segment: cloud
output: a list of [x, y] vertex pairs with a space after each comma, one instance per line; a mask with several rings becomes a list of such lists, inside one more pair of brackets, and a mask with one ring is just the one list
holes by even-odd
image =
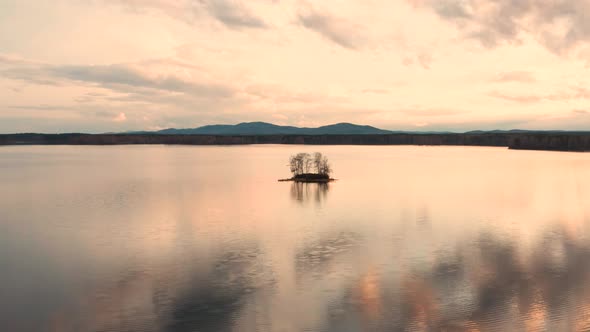
[[13, 69], [0, 70], [0, 75], [4, 78], [26, 82], [34, 84], [52, 86], [58, 86], [61, 84], [54, 79], [44, 76], [38, 76], [39, 70], [35, 69], [23, 68], [11, 68]]
[[[141, 129], [147, 126], [182, 127], [221, 122], [231, 123], [238, 119], [242, 121], [287, 121], [295, 113], [314, 112], [318, 118], [334, 118], [334, 122], [342, 121], [337, 116], [349, 116], [336, 110], [336, 116], [326, 114], [328, 110], [337, 109], [347, 101], [338, 95], [325, 95], [313, 89], [286, 87], [279, 84], [260, 83], [248, 78], [237, 79], [215, 75], [199, 66], [188, 66], [178, 59], [173, 58], [105, 65], [34, 65], [22, 64], [0, 65], [0, 75], [5, 79], [22, 82], [32, 90], [41, 89], [50, 93], [57, 91], [72, 91], [60, 98], [50, 98], [47, 104], [29, 106], [27, 101], [21, 98], [11, 102], [14, 110], [30, 111], [27, 115], [61, 111], [65, 114], [73, 114], [77, 117], [84, 118], [95, 127], [92, 131], [106, 130], [108, 123], [120, 125], [130, 129]], [[147, 114], [150, 120], [146, 123], [139, 121]], [[53, 86], [38, 86], [45, 82], [52, 82]], [[284, 115], [286, 119], [277, 118]]]
[[[52, 94], [52, 98], [42, 97], [43, 104], [31, 104], [25, 99], [18, 97], [3, 106], [5, 110], [23, 110], [14, 116], [21, 117], [30, 116], [34, 114], [70, 114], [93, 124], [83, 127], [93, 132], [108, 129], [107, 123], [121, 125], [127, 128], [141, 129], [147, 126], [157, 125], [166, 126], [170, 123], [174, 126], [193, 125], [196, 118], [203, 124], [223, 117], [233, 112], [237, 114], [247, 113], [251, 106], [253, 98], [244, 91], [247, 82], [239, 82], [214, 75], [198, 66], [186, 66], [179, 59], [163, 59], [106, 65], [65, 65], [35, 64], [31, 61], [11, 61], [11, 64], [0, 63], [0, 77], [7, 81], [21, 82], [30, 91], [41, 91]], [[97, 117], [97, 111], [107, 110], [109, 115]], [[150, 116], [149, 124], [139, 121], [146, 115]], [[57, 96], [56, 91], [71, 91], [69, 94]], [[0, 130], [13, 131], [2, 125]], [[0, 114], [4, 120], [8, 114]]]
[[223, 85], [212, 83], [203, 83], [187, 80], [171, 75], [148, 75], [135, 68], [132, 65], [121, 64], [117, 65], [93, 66], [62, 66], [52, 67], [48, 70], [57, 77], [67, 78], [73, 80], [99, 84], [108, 87], [114, 85], [124, 85], [134, 87], [147, 88], [161, 90], [219, 97], [228, 97], [232, 95], [233, 91], [228, 87]]
[[97, 118], [102, 119], [108, 120], [114, 122], [123, 122], [127, 121], [127, 117], [126, 113], [122, 112], [116, 112], [103, 110], [99, 110], [94, 112], [94, 114]]
[[322, 13], [316, 10], [311, 5], [306, 5], [298, 11], [297, 22], [306, 28], [319, 34], [328, 40], [342, 47], [349, 49], [359, 49], [366, 44], [366, 39], [362, 34], [363, 28], [360, 26], [352, 22], [345, 19], [333, 16], [327, 13]]
[[513, 71], [507, 72], [500, 73], [490, 81], [494, 82], [503, 83], [511, 82], [532, 83], [536, 81], [534, 76], [531, 72], [523, 71]]
[[233, 0], [215, 0], [205, 2], [207, 8], [210, 14], [225, 25], [231, 28], [266, 28], [267, 24], [260, 18], [251, 13], [241, 2]]
[[31, 82], [35, 84], [57, 86], [60, 84], [56, 80], [52, 79], [46, 75], [40, 75], [48, 66], [47, 64], [27, 59], [22, 57], [5, 54], [0, 53], [0, 77], [8, 79]]
[[360, 92], [364, 94], [388, 94], [392, 92], [388, 89], [380, 88], [364, 88], [366, 89], [362, 89]]
[[0, 53], [0, 65], [39, 65], [44, 63], [36, 61], [35, 61], [21, 57], [21, 56], [9, 54], [4, 54]]
[[542, 96], [532, 95], [513, 95], [507, 94], [497, 91], [491, 91], [488, 95], [495, 98], [502, 99], [509, 101], [523, 104], [534, 103], [542, 101], [544, 99]]
[[428, 53], [422, 52], [423, 53], [419, 53], [416, 57], [417, 60], [424, 69], [429, 69], [433, 59], [432, 60], [432, 55]]
[[[483, 117], [471, 116], [468, 117], [460, 115], [471, 111], [459, 110], [447, 110], [450, 114], [444, 114], [446, 110], [442, 109], [440, 118], [435, 115], [428, 115], [421, 116], [420, 114], [412, 115], [415, 110], [399, 111], [403, 113], [408, 112], [402, 118], [387, 110], [376, 112], [367, 117], [365, 122], [375, 125], [380, 128], [392, 130], [416, 130], [416, 126], [421, 126], [419, 130], [424, 131], [444, 131], [463, 132], [476, 129], [483, 130], [506, 129], [524, 128], [527, 124], [536, 119], [543, 116], [543, 114], [528, 115], [517, 114], [504, 116], [500, 118], [496, 116], [487, 116]], [[423, 113], [427, 115], [430, 111], [434, 114], [439, 110], [435, 109], [430, 110], [425, 108]], [[459, 116], [453, 116], [454, 113]]]
[[[149, 63], [139, 64], [88, 65], [45, 65], [37, 66], [19, 65], [0, 70], [0, 74], [6, 78], [23, 81], [34, 84], [49, 85], [59, 85], [71, 81], [83, 82], [100, 86], [112, 90], [124, 92], [140, 92], [140, 89], [157, 90], [179, 93], [185, 93], [197, 96], [204, 96], [220, 98], [231, 97], [236, 91], [227, 85], [213, 82], [205, 82], [183, 78], [172, 73], [152, 73]], [[177, 66], [171, 62], [172, 67]]]
[[494, 47], [503, 43], [520, 43], [524, 34], [530, 34], [547, 48], [556, 53], [563, 53], [590, 41], [590, 21], [586, 18], [590, 10], [590, 1], [584, 0], [444, 0], [407, 0], [416, 6], [429, 8], [441, 18], [455, 24], [462, 32], [465, 37], [475, 39], [485, 46]]
[[281, 121], [287, 121], [289, 119], [288, 116], [287, 116], [283, 114], [277, 113], [276, 113], [272, 114], [272, 116], [273, 118], [278, 120]]
[[418, 108], [399, 110], [400, 112], [407, 115], [425, 117], [433, 117], [452, 116], [460, 114], [464, 114], [467, 112], [463, 110], [454, 109], [436, 108], [428, 108], [416, 107]]
[[405, 57], [402, 61], [402, 64], [405, 66], [409, 66], [413, 64], [414, 63], [413, 59], [409, 57]]
[[590, 124], [590, 112], [582, 110], [573, 110], [558, 113], [546, 114], [542, 116], [538, 116], [526, 123], [526, 127], [532, 129], [561, 129], [565, 128], [568, 130], [576, 130], [587, 131]]
[[236, 0], [102, 0], [106, 2], [122, 6], [133, 12], [140, 13], [146, 10], [157, 10], [173, 18], [192, 24], [200, 19], [207, 14], [228, 27], [233, 29], [246, 28], [267, 28], [268, 26], [264, 20], [255, 14], [246, 6], [244, 1]]
[[244, 92], [253, 97], [259, 100], [272, 101], [281, 104], [283, 108], [288, 104], [322, 104], [327, 102], [336, 103], [345, 103], [348, 101], [340, 97], [331, 96], [327, 96], [317, 92], [306, 89], [296, 90], [288, 89], [276, 84], [251, 84], [244, 89]]
[[402, 60], [402, 64], [405, 66], [409, 66], [415, 64], [419, 64], [422, 68], [427, 70], [431, 68], [431, 65], [433, 61], [433, 57], [430, 53], [425, 51], [422, 51], [415, 54], [406, 55]]
[[439, 15], [444, 17], [459, 18], [463, 18], [465, 19], [471, 17], [464, 5], [463, 1], [437, 1], [432, 3], [433, 8]]
[[41, 104], [39, 105], [19, 105], [5, 106], [10, 109], [29, 110], [52, 111], [71, 109], [71, 108], [72, 107]]
[[112, 119], [113, 122], [123, 122], [127, 120], [126, 114], [122, 112], [117, 115], [117, 116]]
[[586, 88], [582, 87], [574, 87], [567, 91], [563, 91], [545, 95], [517, 95], [509, 94], [497, 91], [492, 91], [487, 94], [490, 96], [496, 98], [503, 99], [509, 101], [523, 104], [534, 103], [544, 101], [560, 101], [583, 100], [590, 99], [590, 90]]

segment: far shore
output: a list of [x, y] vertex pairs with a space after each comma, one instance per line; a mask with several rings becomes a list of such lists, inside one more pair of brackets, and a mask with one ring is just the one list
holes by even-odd
[[0, 134], [0, 146], [5, 145], [122, 145], [145, 144], [190, 145], [241, 145], [264, 144], [333, 145], [418, 145], [441, 146], [479, 146], [506, 147], [510, 149], [584, 152], [590, 150], [590, 133], [586, 132], [512, 132], [504, 133], [485, 132], [481, 133], [439, 133], [435, 134], [423, 133], [418, 134], [410, 133], [345, 135], [236, 135], [232, 136], [214, 135], [179, 135], [133, 134]]

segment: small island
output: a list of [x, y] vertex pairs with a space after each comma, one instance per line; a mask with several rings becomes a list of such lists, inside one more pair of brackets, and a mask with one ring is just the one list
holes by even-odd
[[279, 181], [312, 182], [315, 183], [324, 183], [334, 181], [334, 179], [330, 177], [332, 170], [327, 157], [318, 152], [316, 152], [312, 155], [308, 153], [299, 153], [290, 157], [289, 162], [290, 171], [294, 175], [290, 178], [286, 179], [279, 179]]

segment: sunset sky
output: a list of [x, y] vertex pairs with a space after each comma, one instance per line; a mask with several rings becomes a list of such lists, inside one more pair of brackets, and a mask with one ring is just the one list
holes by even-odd
[[590, 0], [327, 0], [321, 1], [281, 0], [0, 0], [0, 133], [25, 132], [99, 132], [194, 127], [209, 124], [261, 121], [287, 125], [312, 126], [349, 122], [396, 130], [551, 129], [590, 129]]

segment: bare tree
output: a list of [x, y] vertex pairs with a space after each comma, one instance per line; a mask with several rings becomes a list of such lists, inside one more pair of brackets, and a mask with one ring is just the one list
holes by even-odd
[[313, 163], [316, 173], [320, 174], [322, 159], [323, 157], [321, 153], [319, 152], [315, 152], [314, 154]]
[[295, 175], [298, 175], [303, 174], [310, 171], [311, 165], [311, 156], [307, 153], [299, 153], [295, 155], [290, 157], [290, 168], [291, 172]]
[[312, 170], [317, 174], [325, 175], [329, 175], [332, 170], [329, 163], [327, 158], [320, 153], [317, 152], [313, 154], [313, 159], [310, 154], [306, 153], [299, 153], [290, 157], [289, 162], [290, 170], [294, 176], [305, 174], [310, 174]]
[[332, 170], [327, 157], [323, 156], [321, 160], [320, 167], [319, 171], [318, 172], [319, 174], [328, 175], [332, 172]]
[[289, 160], [290, 171], [292, 172], [294, 176], [298, 174], [298, 170], [297, 166], [298, 162], [297, 161], [297, 157], [296, 155], [292, 155]]
[[299, 158], [299, 166], [300, 174], [308, 173], [309, 172], [310, 160], [311, 156], [307, 153], [300, 153], [298, 154]]
[[312, 160], [310, 155], [308, 154], [306, 154], [306, 158], [304, 160], [304, 165], [305, 173], [310, 173], [311, 170], [313, 165], [313, 160]]

